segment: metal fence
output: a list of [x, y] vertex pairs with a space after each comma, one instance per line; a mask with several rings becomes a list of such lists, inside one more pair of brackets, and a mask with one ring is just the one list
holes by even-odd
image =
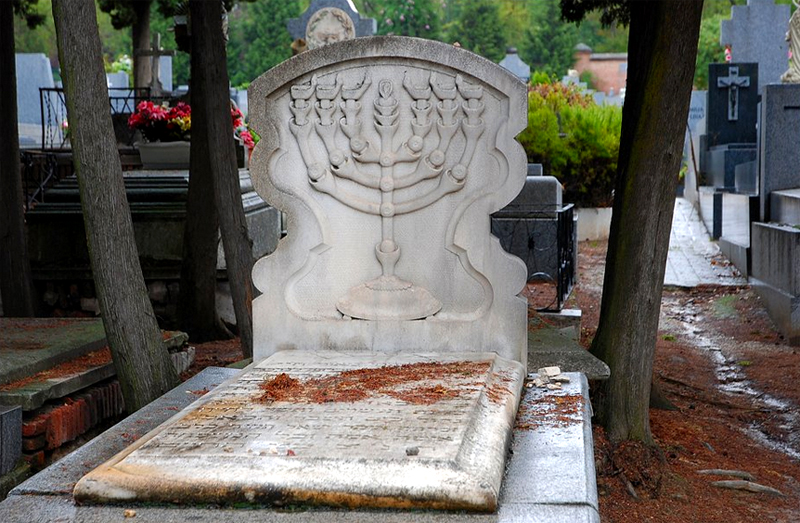
[[[69, 137], [65, 94], [63, 88], [39, 88], [40, 108], [42, 123], [42, 150], [57, 150], [69, 148]], [[134, 112], [138, 103], [144, 100], [148, 100], [157, 102], [172, 101], [172, 97], [167, 96], [151, 97], [149, 88], [108, 88], [109, 94], [109, 104], [117, 142], [122, 144], [129, 145], [133, 143], [135, 132], [127, 127], [127, 117]]]

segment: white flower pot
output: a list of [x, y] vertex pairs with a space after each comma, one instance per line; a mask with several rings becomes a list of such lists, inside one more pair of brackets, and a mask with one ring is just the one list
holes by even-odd
[[137, 142], [135, 145], [139, 152], [142, 164], [144, 169], [188, 169], [190, 158], [190, 142], [186, 141], [176, 141], [172, 142]]

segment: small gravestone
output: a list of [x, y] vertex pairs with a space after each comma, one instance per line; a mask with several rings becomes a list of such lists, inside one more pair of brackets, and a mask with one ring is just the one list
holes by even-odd
[[307, 10], [298, 18], [287, 20], [287, 29], [293, 40], [304, 39], [309, 50], [329, 44], [359, 37], [374, 35], [377, 29], [377, 24], [374, 19], [361, 17], [351, 0], [313, 0]]
[[81, 480], [74, 489], [77, 500], [303, 504], [330, 504], [349, 507], [414, 508], [495, 511], [527, 359], [527, 301], [520, 296], [527, 276], [523, 262], [505, 252], [490, 232], [490, 216], [513, 200], [525, 182], [526, 155], [514, 137], [527, 126], [527, 86], [504, 69], [468, 51], [435, 41], [397, 37], [374, 37], [343, 42], [301, 54], [262, 75], [250, 85], [250, 120], [262, 138], [254, 151], [251, 167], [256, 191], [287, 214], [289, 234], [275, 253], [256, 262], [252, 281], [264, 293], [254, 301], [254, 358], [258, 363]]
[[42, 53], [17, 53], [16, 58], [17, 92], [18, 122], [30, 124], [42, 124], [40, 97], [39, 88], [51, 88], [55, 86], [49, 59]]
[[508, 48], [506, 56], [499, 62], [499, 65], [507, 69], [523, 81], [527, 83], [530, 79], [531, 74], [530, 71], [530, 66], [521, 60], [515, 47]]
[[725, 191], [735, 191], [736, 184], [735, 173], [737, 165], [755, 160], [756, 156], [756, 129], [759, 79], [758, 64], [752, 63], [732, 63], [730, 64], [709, 64], [709, 83], [707, 117], [707, 145], [709, 149], [704, 167], [710, 185]]
[[720, 45], [730, 47], [732, 61], [737, 63], [748, 62], [758, 63], [760, 82], [758, 92], [762, 92], [764, 85], [780, 82], [781, 75], [786, 71], [789, 46], [785, 39], [787, 26], [790, 16], [790, 7], [784, 4], [776, 5], [773, 0], [748, 0], [746, 5], [735, 5], [731, 7], [731, 18], [720, 22]]
[[524, 261], [528, 270], [528, 280], [557, 282], [559, 274], [559, 248], [565, 246], [559, 246], [558, 223], [558, 213], [563, 210], [561, 183], [553, 176], [529, 175], [521, 193], [507, 206], [492, 216], [492, 232], [500, 241], [504, 249]]
[[709, 146], [715, 146], [736, 143], [756, 143], [756, 129], [759, 74], [758, 65], [753, 63], [732, 63], [728, 64], [709, 64], [709, 78], [707, 126]]

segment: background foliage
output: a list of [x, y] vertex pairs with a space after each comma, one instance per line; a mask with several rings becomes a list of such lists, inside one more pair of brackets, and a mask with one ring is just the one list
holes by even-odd
[[528, 128], [519, 135], [518, 139], [525, 149], [529, 163], [542, 163], [544, 174], [557, 177], [564, 187], [564, 201], [584, 207], [610, 206], [615, 180], [623, 111], [617, 106], [597, 106], [591, 97], [580, 93], [574, 85], [566, 86], [559, 83], [535, 85], [529, 93]]

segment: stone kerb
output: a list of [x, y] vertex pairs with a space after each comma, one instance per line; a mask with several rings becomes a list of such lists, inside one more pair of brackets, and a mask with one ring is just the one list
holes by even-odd
[[526, 86], [505, 69], [468, 51], [434, 41], [400, 37], [371, 37], [342, 42], [300, 54], [254, 80], [249, 90], [252, 124], [261, 136], [250, 165], [255, 188], [263, 198], [286, 213], [289, 233], [274, 254], [257, 261], [252, 280], [263, 294], [254, 301], [255, 357], [257, 361], [283, 349], [401, 351], [489, 351], [526, 364], [526, 301], [518, 296], [525, 284], [525, 264], [505, 252], [489, 233], [490, 215], [512, 202], [526, 180], [526, 155], [514, 137], [527, 126]]

